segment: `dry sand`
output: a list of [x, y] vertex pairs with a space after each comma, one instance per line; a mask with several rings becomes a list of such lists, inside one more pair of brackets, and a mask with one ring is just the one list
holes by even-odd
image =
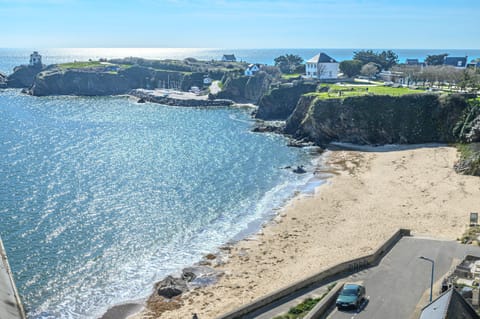
[[457, 175], [452, 168], [458, 154], [453, 147], [436, 147], [386, 152], [330, 151], [326, 163], [335, 171], [335, 176], [318, 188], [313, 196], [299, 196], [291, 200], [278, 217], [253, 238], [240, 242], [230, 249], [228, 262], [216, 267], [226, 273], [217, 284], [186, 293], [181, 300], [162, 305], [177, 309], [155, 314], [147, 309], [133, 317], [138, 318], [191, 318], [194, 311], [201, 319], [214, 318], [275, 290], [337, 263], [370, 253], [398, 228], [410, 228], [414, 235], [448, 239], [455, 239], [463, 233], [467, 226], [470, 211], [480, 211], [480, 177]]

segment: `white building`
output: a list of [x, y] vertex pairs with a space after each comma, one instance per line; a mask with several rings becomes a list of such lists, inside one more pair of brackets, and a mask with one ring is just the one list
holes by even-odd
[[316, 55], [312, 58], [306, 62], [306, 78], [329, 79], [334, 79], [338, 78], [339, 70], [339, 63], [334, 59], [322, 52]]
[[244, 72], [245, 76], [252, 76], [260, 70], [260, 68], [258, 64], [250, 64]]
[[30, 60], [29, 65], [31, 66], [35, 66], [42, 65], [41, 55], [36, 51], [34, 51], [30, 56]]

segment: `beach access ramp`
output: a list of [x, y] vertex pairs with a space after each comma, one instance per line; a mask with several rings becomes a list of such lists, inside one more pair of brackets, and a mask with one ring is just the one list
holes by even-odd
[[22, 304], [15, 285], [12, 273], [10, 269], [6, 253], [1, 238], [0, 239], [0, 319], [24, 319], [26, 318]]

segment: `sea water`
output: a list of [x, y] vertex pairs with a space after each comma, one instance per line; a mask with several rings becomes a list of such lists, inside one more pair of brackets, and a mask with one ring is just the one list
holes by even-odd
[[[199, 260], [201, 256], [233, 238], [241, 238], [271, 216], [272, 211], [298, 190], [312, 190], [304, 187], [311, 176], [295, 174], [284, 167], [300, 165], [310, 166], [314, 159], [307, 149], [288, 148], [286, 138], [277, 135], [251, 133], [253, 123], [248, 109], [224, 108], [179, 108], [147, 103], [139, 104], [127, 97], [32, 97], [10, 89], [0, 91], [0, 234], [5, 244], [18, 289], [30, 318], [96, 318], [116, 303], [145, 297], [150, 293], [154, 282]], [[141, 56], [147, 58], [180, 58], [219, 59], [223, 53], [235, 53], [239, 59], [271, 64], [275, 56], [292, 52], [306, 58], [315, 54], [319, 49], [297, 50], [283, 49], [251, 50], [174, 49], [40, 49], [45, 64], [129, 56]], [[14, 66], [27, 63], [31, 49], [0, 49], [0, 72], [11, 73]], [[342, 49], [335, 51], [324, 50], [339, 60], [350, 58], [354, 50]], [[418, 50], [404, 53], [409, 58], [437, 52]]]
[[250, 224], [266, 218], [270, 211], [306, 183], [307, 175], [297, 175], [285, 166], [309, 165], [313, 157], [305, 150], [287, 147], [286, 138], [276, 135], [251, 133], [253, 123], [248, 109], [222, 108], [209, 109], [172, 107], [149, 103], [139, 104], [127, 97], [34, 97], [22, 94], [17, 90], [0, 90], [0, 232], [7, 250], [18, 288], [30, 318], [94, 318], [115, 303], [147, 296], [155, 281], [199, 260], [201, 256], [246, 230]]

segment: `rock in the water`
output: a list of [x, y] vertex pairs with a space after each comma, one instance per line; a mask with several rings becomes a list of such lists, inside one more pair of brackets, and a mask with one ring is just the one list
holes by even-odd
[[303, 174], [307, 172], [303, 167], [304, 166], [297, 166], [297, 168], [293, 170], [294, 173], [299, 174]]
[[137, 102], [138, 103], [146, 103], [146, 102], [144, 98], [140, 98]]
[[185, 280], [179, 278], [175, 278], [171, 276], [167, 276], [165, 279], [157, 283], [156, 287], [158, 295], [162, 296], [169, 299], [182, 294], [183, 292], [187, 291], [187, 287], [186, 282]]

